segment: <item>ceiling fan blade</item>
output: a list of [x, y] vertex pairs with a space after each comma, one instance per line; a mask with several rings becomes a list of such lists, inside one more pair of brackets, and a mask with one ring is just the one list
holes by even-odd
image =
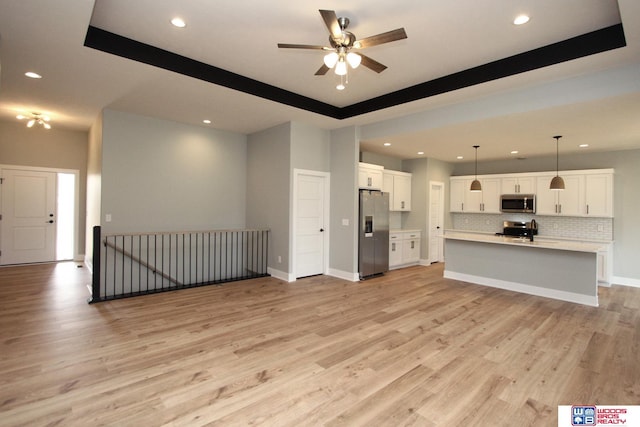
[[304, 49], [325, 50], [331, 49], [324, 46], [316, 45], [293, 44], [279, 43], [278, 43], [278, 48], [283, 48]]
[[335, 11], [331, 10], [319, 10], [320, 13], [333, 39], [337, 40], [341, 39], [342, 35], [342, 31], [336, 15]]
[[407, 38], [407, 36], [404, 28], [400, 28], [395, 30], [390, 31], [358, 40], [354, 43], [354, 47], [359, 48], [365, 48], [386, 43], [395, 41]]
[[376, 73], [380, 73], [388, 67], [374, 60], [367, 56], [360, 53], [358, 53], [362, 58], [361, 65], [365, 66], [370, 69], [376, 72]]
[[324, 64], [316, 71], [315, 75], [320, 76], [324, 75], [331, 69]]

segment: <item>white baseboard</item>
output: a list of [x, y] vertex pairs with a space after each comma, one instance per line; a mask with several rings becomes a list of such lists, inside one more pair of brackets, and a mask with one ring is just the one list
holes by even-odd
[[444, 273], [445, 278], [463, 281], [476, 284], [523, 293], [575, 303], [597, 307], [598, 305], [598, 300], [597, 296], [591, 296], [558, 290], [538, 287], [514, 282], [510, 282], [460, 273], [453, 272], [445, 270]]
[[359, 274], [357, 273], [353, 273], [335, 269], [330, 268], [327, 273], [327, 275], [345, 280], [356, 282], [360, 280], [359, 278]]
[[615, 285], [622, 285], [632, 287], [636, 287], [640, 288], [640, 279], [627, 278], [618, 276], [613, 276], [611, 280], [611, 283]]
[[296, 280], [296, 279], [292, 274], [278, 270], [268, 267], [267, 269], [267, 273], [274, 277], [274, 278], [288, 282], [292, 282]]

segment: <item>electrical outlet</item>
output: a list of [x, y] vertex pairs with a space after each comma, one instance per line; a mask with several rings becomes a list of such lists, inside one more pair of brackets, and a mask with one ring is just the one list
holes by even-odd
[[486, 225], [490, 225], [490, 220], [486, 220], [485, 223]]
[[348, 226], [349, 224], [349, 220], [347, 217], [346, 219], [342, 219], [342, 225], [344, 226]]
[[281, 256], [278, 256], [278, 263], [281, 263], [282, 261], [282, 260]]
[[553, 223], [553, 229], [557, 229], [556, 230], [558, 229], [558, 224], [557, 223]]
[[111, 222], [112, 220], [112, 215], [108, 213], [108, 214], [105, 215], [105, 222]]
[[597, 231], [599, 232], [603, 232], [604, 230], [602, 223], [601, 225], [600, 223], [597, 227]]
[[467, 218], [465, 218], [464, 223], [467, 224], [469, 223], [469, 219]]

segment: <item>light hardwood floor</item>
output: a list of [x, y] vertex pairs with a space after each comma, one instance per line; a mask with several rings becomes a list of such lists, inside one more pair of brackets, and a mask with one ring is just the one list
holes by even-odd
[[88, 270], [67, 264], [0, 268], [0, 425], [57, 426], [193, 426], [197, 425], [338, 426], [529, 426], [556, 426], [558, 404], [640, 404], [640, 289], [623, 287], [601, 288], [599, 309], [442, 279], [442, 265], [401, 269], [368, 281], [353, 283], [320, 275], [289, 283], [267, 278], [87, 305]]

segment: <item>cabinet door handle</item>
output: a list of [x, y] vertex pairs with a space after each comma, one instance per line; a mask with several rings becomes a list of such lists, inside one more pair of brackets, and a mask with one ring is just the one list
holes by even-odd
[[464, 211], [464, 203], [461, 203], [461, 210]]
[[414, 243], [416, 242], [412, 241], [411, 242], [411, 249], [414, 249]]
[[588, 216], [589, 213], [589, 206], [587, 203], [586, 208], [586, 212]]
[[367, 179], [367, 185], [370, 186], [372, 185], [372, 179], [373, 178], [369, 177]]
[[403, 201], [401, 201], [401, 208], [404, 209], [405, 207], [405, 202]]
[[392, 251], [396, 251], [396, 244], [394, 241], [392, 244]]
[[558, 207], [558, 213], [561, 213], [562, 211], [562, 205], [560, 204], [558, 204], [559, 209]]

